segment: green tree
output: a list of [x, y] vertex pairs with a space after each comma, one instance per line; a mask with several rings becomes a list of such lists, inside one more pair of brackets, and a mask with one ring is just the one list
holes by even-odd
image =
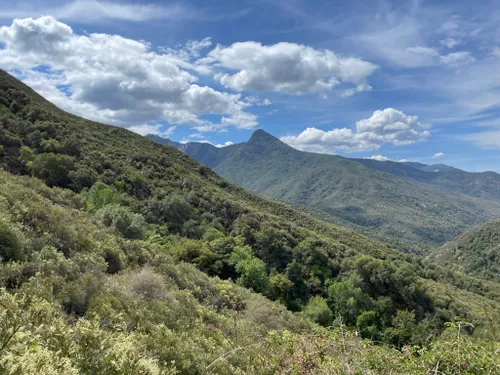
[[292, 259], [291, 243], [293, 242], [293, 238], [283, 230], [279, 230], [269, 226], [263, 230], [255, 234], [255, 243], [256, 255], [266, 263], [271, 268], [275, 268], [279, 271], [283, 271]]
[[240, 275], [237, 281], [238, 284], [252, 289], [258, 292], [263, 292], [267, 289], [269, 282], [264, 262], [252, 255], [251, 250], [248, 246], [236, 246], [231, 256], [230, 262], [234, 264], [236, 272]]
[[333, 314], [328, 305], [325, 299], [320, 296], [315, 296], [310, 299], [305, 307], [304, 312], [311, 320], [325, 327], [331, 325], [333, 320]]
[[370, 297], [364, 293], [363, 293], [361, 289], [355, 285], [355, 279], [351, 276], [349, 279], [332, 283], [328, 289], [328, 299], [330, 307], [336, 314], [341, 316], [347, 324], [354, 325], [358, 316], [364, 311], [369, 309], [372, 301]]
[[279, 300], [283, 303], [287, 305], [289, 292], [293, 285], [286, 275], [281, 274], [277, 273], [269, 277], [269, 284], [270, 286], [269, 293], [271, 297]]

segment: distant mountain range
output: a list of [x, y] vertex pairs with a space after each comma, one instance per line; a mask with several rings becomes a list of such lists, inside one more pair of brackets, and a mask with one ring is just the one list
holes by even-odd
[[347, 224], [373, 236], [403, 247], [410, 247], [414, 251], [421, 246], [440, 246], [472, 226], [500, 217], [500, 175], [494, 172], [472, 173], [444, 165], [429, 165], [411, 162], [378, 161], [369, 159], [352, 159], [334, 155], [319, 154], [300, 151], [291, 147], [262, 130], [256, 130], [247, 142], [219, 148], [207, 143], [196, 142], [183, 144], [152, 135], [146, 136], [157, 142], [174, 146], [229, 180], [253, 191], [299, 206], [322, 218]]

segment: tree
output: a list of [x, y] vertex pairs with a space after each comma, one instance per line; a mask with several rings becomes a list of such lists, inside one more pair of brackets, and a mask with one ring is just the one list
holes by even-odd
[[270, 288], [269, 292], [270, 296], [281, 301], [282, 303], [287, 304], [289, 292], [293, 285], [286, 275], [277, 273], [269, 278]]
[[305, 307], [304, 312], [311, 320], [325, 327], [331, 325], [333, 320], [333, 314], [328, 305], [325, 299], [320, 296], [315, 296], [310, 299]]
[[292, 259], [292, 253], [290, 244], [293, 240], [289, 234], [282, 230], [279, 230], [272, 227], [266, 227], [265, 229], [255, 234], [255, 244], [256, 254], [271, 268], [275, 268], [279, 271], [283, 271]]
[[247, 246], [236, 246], [231, 256], [230, 262], [234, 264], [236, 272], [240, 275], [237, 281], [240, 285], [251, 288], [257, 292], [262, 292], [267, 289], [269, 282], [264, 262], [252, 255], [250, 248]]
[[336, 314], [341, 315], [348, 324], [354, 325], [358, 316], [364, 311], [369, 309], [372, 301], [370, 297], [364, 293], [360, 288], [356, 286], [353, 277], [352, 277], [344, 281], [335, 282], [329, 286], [328, 290], [329, 302], [331, 308]]

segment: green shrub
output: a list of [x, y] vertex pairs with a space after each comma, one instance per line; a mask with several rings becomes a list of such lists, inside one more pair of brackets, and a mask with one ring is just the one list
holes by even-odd
[[71, 185], [72, 189], [76, 191], [80, 191], [85, 188], [93, 186], [96, 181], [98, 177], [97, 173], [93, 169], [83, 166], [69, 173], [69, 177], [72, 181]]
[[117, 192], [115, 188], [107, 185], [101, 182], [96, 182], [91, 188], [85, 195], [85, 202], [87, 206], [90, 210], [98, 210], [103, 207], [110, 204], [114, 204], [115, 205], [121, 203], [121, 194]]
[[100, 209], [97, 213], [97, 217], [99, 217], [106, 226], [116, 230], [124, 236], [124, 237], [132, 239], [140, 239], [144, 237], [146, 226], [146, 224], [142, 215], [133, 213], [128, 207], [109, 204]]
[[22, 234], [14, 229], [11, 224], [4, 220], [0, 219], [0, 257], [5, 261], [18, 260], [22, 260], [24, 256], [24, 244]]
[[36, 156], [36, 157], [33, 161], [31, 166], [34, 176], [44, 180], [47, 185], [54, 186], [67, 187], [70, 182], [69, 173], [74, 169], [74, 158], [69, 156], [50, 153], [43, 153]]

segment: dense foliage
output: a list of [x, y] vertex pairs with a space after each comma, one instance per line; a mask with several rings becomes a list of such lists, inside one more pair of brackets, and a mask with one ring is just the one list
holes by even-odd
[[456, 239], [433, 251], [429, 259], [439, 264], [447, 266], [458, 271], [495, 281], [500, 283], [500, 220], [495, 220], [490, 222], [483, 224], [461, 235]]
[[[302, 207], [324, 220], [335, 220], [339, 223], [351, 226], [385, 242], [389, 241], [399, 248], [421, 253], [428, 249], [427, 245], [433, 247], [441, 245], [470, 227], [498, 217], [500, 212], [500, 175], [494, 173], [476, 174], [453, 169], [438, 173], [420, 170], [398, 162], [383, 162], [366, 159], [349, 159], [337, 156], [303, 152], [290, 147], [262, 130], [257, 130], [248, 142], [221, 148], [207, 144], [197, 143], [180, 144], [167, 140], [163, 142], [178, 148], [234, 183], [256, 192]], [[160, 137], [151, 137], [156, 141], [162, 142]]]
[[[324, 223], [287, 206], [255, 196], [231, 184], [173, 148], [164, 147], [125, 130], [91, 122], [60, 111], [3, 71], [0, 76], [0, 139], [2, 146], [0, 184], [0, 372], [11, 374], [82, 374], [323, 373], [420, 373], [434, 369], [448, 373], [493, 373], [499, 368], [495, 356], [500, 295], [499, 285], [448, 271], [375, 242], [351, 230]], [[445, 324], [458, 318], [472, 322], [474, 328], [459, 321], [447, 330]], [[384, 343], [376, 346], [366, 340]], [[464, 350], [456, 354], [457, 345]]]

